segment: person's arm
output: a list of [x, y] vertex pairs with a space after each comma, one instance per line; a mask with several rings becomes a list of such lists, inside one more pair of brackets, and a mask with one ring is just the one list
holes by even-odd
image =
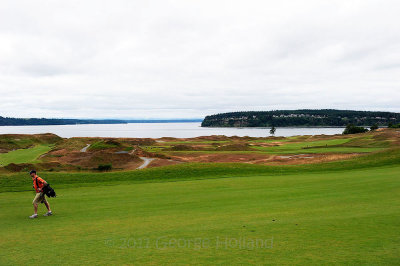
[[[44, 181], [38, 181], [43, 184], [43, 187], [47, 185], [47, 182], [43, 180]], [[42, 192], [42, 188], [38, 188], [39, 192]]]

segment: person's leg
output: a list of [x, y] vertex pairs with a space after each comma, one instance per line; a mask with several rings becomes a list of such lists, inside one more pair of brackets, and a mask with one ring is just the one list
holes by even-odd
[[33, 202], [34, 210], [34, 214], [37, 214], [38, 206], [38, 204], [34, 203]]
[[51, 212], [50, 205], [46, 200], [44, 203], [48, 210], [48, 212]]
[[48, 211], [47, 213], [42, 216], [48, 216], [52, 215], [52, 211], [51, 210], [50, 205], [47, 201], [45, 195], [46, 194], [42, 194], [41, 202], [44, 203]]
[[40, 202], [40, 195], [41, 197], [40, 193], [36, 193], [35, 197], [32, 203], [34, 207], [34, 214], [37, 214], [38, 206], [38, 205]]

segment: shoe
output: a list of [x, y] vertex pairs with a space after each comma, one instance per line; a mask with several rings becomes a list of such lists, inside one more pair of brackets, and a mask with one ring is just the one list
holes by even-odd
[[51, 216], [52, 214], [52, 212], [50, 211], [45, 214], [42, 216]]
[[36, 214], [32, 214], [34, 215], [29, 216], [29, 218], [33, 219], [38, 217], [38, 215]]

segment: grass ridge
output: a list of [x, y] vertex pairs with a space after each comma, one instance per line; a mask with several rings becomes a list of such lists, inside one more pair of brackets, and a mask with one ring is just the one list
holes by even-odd
[[[152, 182], [160, 182], [186, 180], [218, 178], [243, 176], [252, 174], [273, 176], [300, 173], [334, 172], [358, 169], [367, 169], [371, 168], [395, 165], [400, 165], [400, 149], [390, 149], [388, 150], [372, 153], [362, 156], [340, 161], [327, 162], [316, 164], [271, 166], [265, 165], [255, 165], [243, 163], [190, 163], [179, 165], [173, 165], [155, 168], [151, 168], [140, 170], [96, 173], [90, 172], [76, 172], [72, 173], [64, 172], [44, 172], [38, 173], [55, 187], [72, 186], [85, 186], [110, 185], [125, 182], [133, 182], [137, 183]], [[28, 173], [17, 173], [15, 174], [5, 174], [0, 177], [0, 192], [21, 191], [27, 191], [32, 189]]]

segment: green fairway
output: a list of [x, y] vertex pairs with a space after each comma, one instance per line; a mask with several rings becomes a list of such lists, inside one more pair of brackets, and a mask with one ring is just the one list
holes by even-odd
[[[128, 181], [114, 186], [100, 182], [88, 187], [54, 185], [58, 193], [58, 198], [50, 199], [55, 215], [51, 217], [40, 217], [34, 220], [27, 219], [32, 212], [33, 192], [11, 192], [0, 193], [1, 218], [0, 264], [43, 264], [44, 259], [51, 264], [77, 265], [82, 264], [150, 264], [154, 265], [167, 264], [236, 264], [303, 264], [392, 265], [400, 263], [400, 240], [399, 236], [400, 204], [400, 166], [395, 164], [385, 166], [366, 169], [310, 172], [300, 170], [296, 173], [283, 175], [267, 174], [248, 174], [241, 176], [214, 179], [156, 183], [132, 183]], [[39, 206], [40, 214], [44, 213], [44, 206]], [[24, 181], [31, 183], [30, 176]]]
[[25, 149], [19, 149], [5, 153], [0, 153], [0, 166], [7, 165], [10, 163], [30, 163], [37, 162], [37, 158], [41, 155], [51, 150], [52, 145], [38, 145], [31, 148]]
[[276, 149], [274, 146], [271, 150], [271, 148], [257, 147], [258, 150], [262, 150], [268, 152], [266, 153], [275, 154], [298, 154], [321, 153], [365, 153], [382, 150], [384, 148], [364, 147], [335, 147], [324, 146], [316, 147], [311, 146], [309, 147], [305, 146], [305, 147], [298, 148], [284, 147]]
[[286, 143], [280, 146], [264, 147], [254, 147], [258, 150], [267, 152], [273, 154], [288, 154], [311, 153], [344, 153], [371, 152], [379, 150], [384, 148], [387, 146], [375, 147], [369, 147], [349, 146], [343, 145], [350, 141], [350, 139], [334, 139], [330, 140], [326, 140], [295, 143]]

